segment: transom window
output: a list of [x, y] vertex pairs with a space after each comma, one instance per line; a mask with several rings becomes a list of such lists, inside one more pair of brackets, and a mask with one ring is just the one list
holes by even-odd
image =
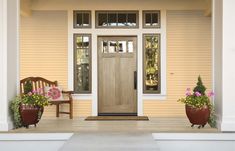
[[160, 11], [158, 10], [154, 11], [143, 11], [143, 28], [160, 28]]
[[74, 11], [74, 28], [91, 28], [91, 11]]
[[138, 26], [138, 11], [103, 11], [96, 11], [96, 27], [99, 28], [137, 28]]
[[91, 36], [88, 34], [74, 34], [74, 91], [77, 93], [91, 93]]

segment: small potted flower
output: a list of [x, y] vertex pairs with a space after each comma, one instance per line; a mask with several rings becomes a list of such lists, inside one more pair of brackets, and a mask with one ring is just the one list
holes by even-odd
[[214, 112], [214, 108], [212, 103], [210, 99], [214, 94], [213, 92], [209, 92], [208, 94], [205, 94], [206, 88], [203, 84], [200, 76], [199, 75], [197, 85], [193, 90], [193, 92], [192, 93], [190, 88], [187, 88], [186, 90], [186, 94], [185, 92], [186, 97], [184, 98], [179, 99], [178, 102], [181, 102], [185, 104], [185, 106], [186, 114], [189, 120], [192, 125], [190, 126], [192, 127], [195, 125], [199, 125], [198, 129], [199, 128], [203, 127], [208, 123], [211, 127], [215, 127], [216, 125]]
[[[32, 124], [36, 126], [36, 125], [39, 121], [40, 120], [43, 113], [44, 107], [49, 105], [49, 98], [44, 95], [42, 89], [40, 89], [32, 91], [29, 90], [25, 91], [25, 93], [19, 96], [18, 96], [13, 100], [12, 101], [10, 106], [13, 117], [13, 121], [16, 129], [23, 126], [27, 128]], [[28, 84], [26, 87], [29, 86]]]

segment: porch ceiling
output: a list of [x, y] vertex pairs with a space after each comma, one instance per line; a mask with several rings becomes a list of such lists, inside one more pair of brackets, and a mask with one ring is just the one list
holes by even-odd
[[[119, 3], [121, 4], [122, 0], [102, 0], [96, 1], [98, 0], [70, 0], [69, 2], [66, 0], [20, 0], [20, 12], [22, 16], [30, 16], [32, 12], [32, 10], [66, 10], [64, 9], [75, 7], [78, 2], [79, 1], [80, 6], [84, 5], [82, 4], [87, 4], [83, 6], [86, 7], [90, 7], [92, 3], [93, 4], [96, 3], [95, 7], [99, 8], [100, 4], [102, 7], [104, 4], [108, 4], [112, 1]], [[182, 10], [187, 9], [187, 10], [192, 9], [198, 9], [205, 10], [205, 16], [210, 16], [211, 14], [211, 0], [128, 0], [130, 1], [123, 0], [123, 1], [127, 7], [126, 3], [131, 3], [132, 6], [134, 2], [135, 3], [143, 3], [143, 2], [150, 7], [155, 6], [151, 4], [154, 3], [158, 3], [158, 8], [163, 8], [167, 6], [167, 7], [170, 11], [171, 8]], [[175, 4], [179, 4], [177, 8]]]

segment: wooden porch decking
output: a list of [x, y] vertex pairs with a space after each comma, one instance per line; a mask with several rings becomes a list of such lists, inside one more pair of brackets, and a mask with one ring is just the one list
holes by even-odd
[[207, 124], [204, 128], [198, 129], [196, 125], [194, 128], [189, 127], [191, 126], [191, 125], [186, 118], [172, 118], [174, 117], [168, 118], [149, 118], [149, 121], [87, 121], [83, 120], [86, 118], [75, 118], [71, 120], [67, 118], [61, 118], [43, 118], [38, 124], [36, 128], [34, 126], [30, 126], [29, 129], [23, 128], [12, 130], [11, 129], [10, 133], [25, 133], [29, 132], [29, 133], [60, 132], [73, 132], [77, 133], [82, 132], [148, 132], [152, 133], [161, 132], [174, 132], [197, 133], [219, 133], [219, 130], [215, 128], [209, 128], [211, 127]]

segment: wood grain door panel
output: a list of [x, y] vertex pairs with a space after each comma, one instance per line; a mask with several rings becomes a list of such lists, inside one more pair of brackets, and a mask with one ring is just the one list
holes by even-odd
[[[106, 114], [104, 113], [110, 114], [108, 113], [114, 114], [137, 113], [137, 92], [134, 88], [134, 71], [136, 71], [136, 37], [98, 37], [98, 56], [99, 54], [98, 63], [98, 104], [98, 110], [99, 114]], [[108, 42], [109, 41], [117, 41], [117, 45], [120, 47], [114, 48], [121, 51], [113, 52], [113, 48], [111, 48], [110, 53], [105, 53], [102, 51], [103, 47], [102, 46], [104, 41]], [[118, 44], [124, 41], [128, 42], [129, 41], [133, 41], [133, 51], [129, 52], [126, 52], [129, 46], [126, 42], [126, 46], [121, 46], [124, 44]]]

